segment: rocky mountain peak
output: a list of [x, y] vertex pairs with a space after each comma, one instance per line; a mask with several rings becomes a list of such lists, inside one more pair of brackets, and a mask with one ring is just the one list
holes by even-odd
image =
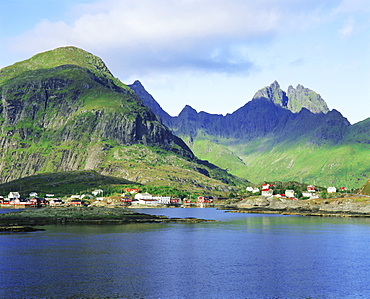
[[328, 113], [329, 109], [326, 103], [319, 94], [312, 90], [307, 88], [300, 84], [298, 84], [296, 88], [289, 86], [288, 89], [287, 96], [289, 100], [287, 107], [290, 110], [294, 113], [298, 113], [302, 108], [306, 108], [313, 113]]
[[286, 107], [288, 102], [288, 99], [285, 92], [281, 89], [279, 83], [275, 80], [271, 85], [263, 88], [256, 92], [256, 93], [253, 98], [254, 99], [258, 99], [263, 98], [268, 100], [273, 103], [282, 107]]
[[329, 108], [328, 108], [326, 103], [319, 94], [307, 88], [300, 84], [299, 83], [295, 89], [291, 84], [288, 88], [287, 92], [283, 91], [277, 81], [275, 81], [269, 86], [265, 87], [261, 89], [254, 95], [253, 99], [259, 99], [263, 98], [268, 100], [273, 103], [289, 110], [293, 112], [293, 113], [297, 113], [301, 111], [301, 109], [305, 108], [313, 113], [325, 113], [329, 112]]

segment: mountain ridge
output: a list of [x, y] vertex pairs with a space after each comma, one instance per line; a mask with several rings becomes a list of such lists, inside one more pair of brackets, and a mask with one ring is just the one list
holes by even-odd
[[[243, 106], [231, 113], [225, 115], [211, 114], [203, 111], [199, 112], [187, 104], [177, 116], [163, 119], [164, 123], [186, 142], [196, 155], [228, 170], [239, 177], [246, 177], [254, 182], [281, 180], [294, 180], [298, 181], [307, 180], [307, 183], [318, 182], [323, 186], [336, 183], [358, 188], [369, 175], [370, 169], [365, 165], [370, 165], [370, 161], [368, 155], [370, 135], [370, 122], [366, 120], [352, 125], [337, 109], [329, 110], [325, 102], [319, 94], [299, 84], [295, 89], [290, 85], [286, 94], [276, 80], [270, 85], [259, 90], [252, 99]], [[356, 161], [352, 166], [350, 161]], [[221, 157], [217, 152], [222, 152]], [[131, 88], [136, 92], [135, 87]]]
[[243, 181], [207, 162], [197, 159], [189, 148], [179, 137], [174, 135], [128, 86], [114, 78], [101, 59], [86, 51], [73, 47], [64, 47], [35, 55], [29, 59], [0, 70], [0, 142], [2, 149], [0, 156], [0, 182], [7, 182], [15, 179], [40, 173], [76, 170], [96, 170], [99, 174], [121, 177], [141, 183], [190, 185], [213, 190], [222, 189], [227, 191], [230, 186]]

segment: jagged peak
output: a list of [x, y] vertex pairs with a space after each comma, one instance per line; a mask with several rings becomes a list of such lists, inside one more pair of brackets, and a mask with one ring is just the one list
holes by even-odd
[[267, 86], [257, 91], [253, 98], [254, 99], [259, 99], [264, 98], [275, 104], [284, 107], [288, 106], [287, 105], [288, 99], [285, 92], [281, 89], [279, 84], [276, 80], [269, 86]]
[[199, 113], [196, 110], [189, 105], [185, 105], [185, 106], [179, 114], [178, 117], [182, 117], [187, 116], [193, 117], [197, 115]]
[[131, 85], [141, 87], [145, 89], [143, 85], [139, 80], [135, 80]]

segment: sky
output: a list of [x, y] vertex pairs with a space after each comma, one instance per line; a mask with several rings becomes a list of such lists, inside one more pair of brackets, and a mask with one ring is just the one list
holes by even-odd
[[295, 87], [300, 84], [319, 93], [331, 109], [339, 110], [352, 124], [370, 117], [370, 5], [369, 0], [176, 0], [0, 0], [0, 69], [26, 59], [36, 54], [63, 46], [76, 46], [102, 58], [115, 77], [128, 85], [139, 79], [146, 89], [170, 115], [177, 116], [186, 104], [199, 111], [221, 114], [231, 113], [249, 102], [258, 90], [277, 80], [283, 90], [287, 91], [289, 85]]

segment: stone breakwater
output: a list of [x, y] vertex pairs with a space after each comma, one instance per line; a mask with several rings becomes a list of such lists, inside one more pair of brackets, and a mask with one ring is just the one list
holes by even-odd
[[88, 207], [49, 208], [33, 209], [28, 209], [15, 212], [0, 214], [0, 226], [6, 227], [13, 226], [36, 226], [54, 224], [116, 224], [162, 222], [161, 223], [171, 222], [188, 223], [193, 223], [211, 221], [215, 221], [195, 218], [169, 218], [165, 216], [150, 215], [121, 208]]
[[252, 199], [246, 199], [238, 203], [224, 207], [232, 212], [249, 213], [272, 213], [286, 215], [318, 216], [328, 216], [351, 217], [370, 217], [370, 202], [364, 201], [355, 201], [356, 199], [349, 198], [326, 200], [301, 200], [297, 201], [291, 200], [281, 200], [273, 198], [254, 198]]

